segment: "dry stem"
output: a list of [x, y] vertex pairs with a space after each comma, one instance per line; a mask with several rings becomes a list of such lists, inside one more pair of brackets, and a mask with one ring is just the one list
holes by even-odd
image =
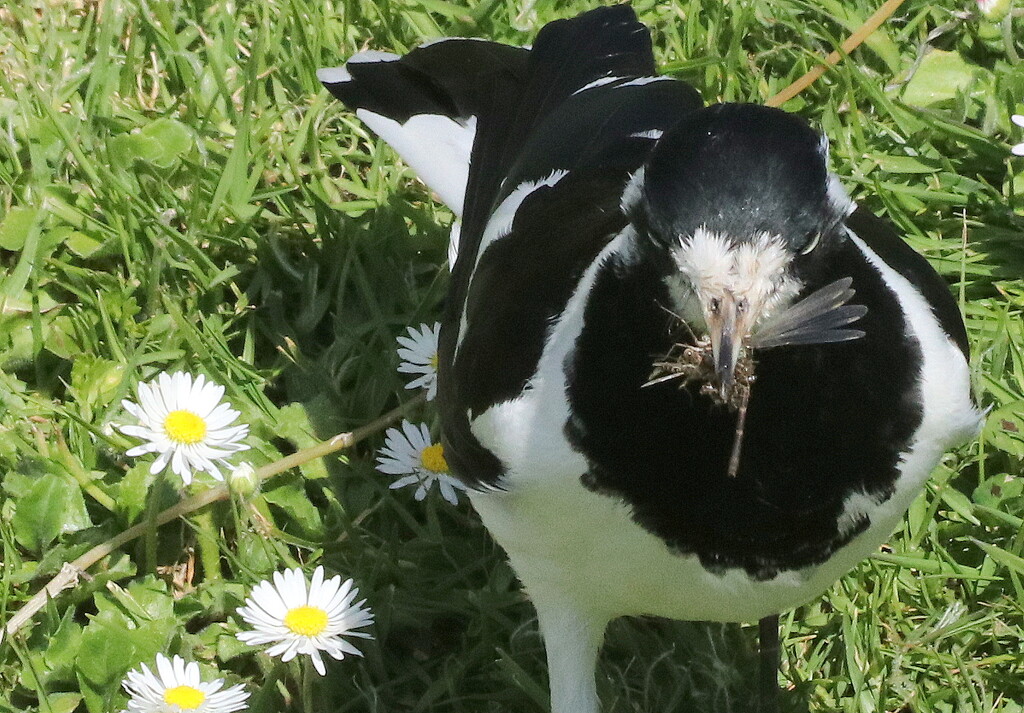
[[799, 94], [825, 73], [830, 67], [834, 66], [857, 47], [894, 13], [905, 0], [887, 0], [871, 17], [841, 45], [841, 50], [832, 52], [825, 58], [824, 63], [816, 66], [783, 90], [765, 101], [765, 106], [778, 107]]

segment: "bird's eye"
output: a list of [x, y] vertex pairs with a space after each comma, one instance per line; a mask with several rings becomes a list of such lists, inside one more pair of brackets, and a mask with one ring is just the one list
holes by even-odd
[[819, 243], [822, 236], [821, 232], [815, 232], [810, 234], [808, 242], [800, 251], [800, 255], [806, 255], [812, 251]]
[[716, 297], [709, 300], [709, 311], [713, 314], [718, 314], [720, 310], [721, 306], [721, 299]]

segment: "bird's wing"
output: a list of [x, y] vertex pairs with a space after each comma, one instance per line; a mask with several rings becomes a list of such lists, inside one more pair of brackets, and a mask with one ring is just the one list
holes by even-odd
[[451, 38], [428, 43], [403, 56], [372, 50], [353, 55], [344, 66], [318, 70], [318, 77], [329, 91], [357, 114], [362, 121], [397, 151], [416, 173], [457, 215], [461, 215], [477, 118], [491, 100], [490, 86], [496, 75], [513, 86], [519, 85], [525, 72], [528, 49], [475, 39]]
[[924, 257], [918, 253], [896, 234], [889, 223], [863, 208], [858, 207], [844, 222], [853, 235], [860, 239], [888, 265], [910, 282], [927, 302], [933, 314], [946, 334], [956, 345], [969, 360], [969, 345], [965, 327], [957, 304], [946, 283], [930, 265]]
[[[649, 33], [627, 5], [598, 8], [572, 19], [545, 25], [530, 50], [471, 40], [448, 40], [415, 50], [404, 57], [374, 53], [358, 55], [343, 68], [319, 73], [327, 87], [390, 143], [461, 217], [458, 258], [454, 263], [439, 347], [439, 403], [451, 469], [471, 485], [496, 485], [503, 470], [500, 461], [471, 433], [470, 420], [491, 405], [519, 394], [535, 373], [549, 325], [565, 306], [586, 266], [628, 222], [620, 206], [630, 176], [641, 167], [659, 135], [702, 102], [696, 92], [684, 83], [656, 77]], [[439, 156], [436, 142], [439, 135], [453, 135], [458, 150]], [[465, 139], [473, 138], [466, 165]]]
[[535, 375], [550, 325], [564, 308], [587, 266], [628, 222], [621, 205], [630, 176], [641, 167], [658, 137], [685, 113], [701, 105], [699, 95], [685, 83], [655, 77], [649, 35], [627, 6], [594, 10], [578, 18], [545, 26], [531, 50], [524, 83], [517, 87], [497, 87], [491, 112], [481, 112], [473, 150], [458, 259], [454, 265], [440, 344], [439, 402], [451, 468], [473, 486], [499, 483], [503, 466], [470, 429], [473, 419], [493, 405], [519, 396]]

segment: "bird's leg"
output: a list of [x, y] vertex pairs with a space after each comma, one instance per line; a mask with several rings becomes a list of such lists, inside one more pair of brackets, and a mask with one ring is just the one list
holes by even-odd
[[598, 654], [609, 618], [602, 615], [592, 615], [571, 604], [533, 597], [537, 609], [541, 632], [544, 639], [548, 663], [552, 713], [599, 713], [599, 703], [596, 690], [595, 671]]
[[760, 713], [778, 713], [779, 699], [778, 671], [780, 660], [780, 649], [778, 625], [778, 615], [772, 615], [762, 618], [759, 622], [759, 640], [760, 658], [759, 687]]

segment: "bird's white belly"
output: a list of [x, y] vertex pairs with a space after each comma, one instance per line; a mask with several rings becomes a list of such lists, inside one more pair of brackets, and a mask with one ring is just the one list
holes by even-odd
[[739, 568], [716, 574], [705, 569], [696, 556], [675, 554], [664, 542], [632, 521], [628, 507], [618, 499], [589, 491], [580, 484], [577, 476], [522, 483], [512, 491], [475, 492], [470, 496], [485, 525], [504, 549], [531, 596], [568, 601], [585, 610], [611, 617], [647, 614], [687, 620], [752, 621], [802, 604], [820, 594], [838, 578], [877, 548], [892, 531], [913, 492], [894, 496], [899, 502], [888, 501], [871, 513], [872, 525], [822, 565], [784, 572], [769, 580], [756, 580]]

